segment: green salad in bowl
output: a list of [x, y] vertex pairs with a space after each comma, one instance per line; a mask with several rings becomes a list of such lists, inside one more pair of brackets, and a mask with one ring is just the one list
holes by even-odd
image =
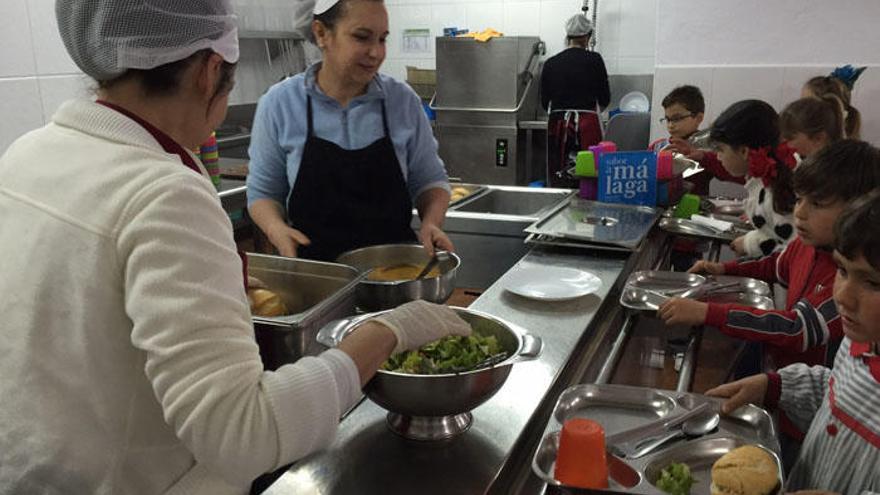
[[484, 336], [476, 333], [466, 337], [456, 336], [448, 336], [419, 348], [418, 350], [399, 353], [392, 356], [383, 364], [382, 370], [401, 373], [422, 375], [443, 374], [470, 370], [490, 359], [496, 363], [505, 357], [501, 347], [495, 336]]

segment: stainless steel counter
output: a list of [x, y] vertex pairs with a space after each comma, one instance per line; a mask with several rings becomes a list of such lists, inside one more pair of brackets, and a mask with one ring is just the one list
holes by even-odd
[[386, 411], [367, 399], [341, 422], [336, 442], [328, 449], [294, 464], [264, 494], [396, 494], [400, 493], [455, 494], [511, 493], [512, 479], [522, 475], [523, 447], [516, 444], [530, 441], [528, 432], [536, 428], [543, 431], [542, 411], [560, 385], [560, 378], [588, 342], [595, 347], [591, 333], [602, 325], [609, 305], [617, 306], [614, 287], [631, 267], [626, 258], [600, 257], [582, 252], [553, 252], [533, 249], [514, 268], [528, 265], [572, 267], [590, 271], [602, 279], [602, 286], [597, 293], [568, 302], [542, 302], [525, 299], [507, 292], [503, 288], [510, 271], [494, 283], [471, 307], [509, 321], [542, 338], [545, 349], [538, 360], [515, 364], [507, 382], [493, 398], [473, 411], [474, 421], [470, 430], [451, 441], [424, 443], [404, 439], [389, 431], [385, 424]]

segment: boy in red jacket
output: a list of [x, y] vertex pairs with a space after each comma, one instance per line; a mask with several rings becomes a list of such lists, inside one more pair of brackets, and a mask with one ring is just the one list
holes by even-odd
[[[797, 197], [794, 215], [798, 236], [783, 250], [754, 261], [735, 261], [722, 264], [703, 261], [698, 262], [689, 270], [694, 273], [723, 274], [751, 277], [784, 286], [788, 290], [785, 310], [762, 310], [735, 304], [708, 303], [689, 299], [671, 298], [659, 307], [658, 314], [669, 325], [708, 325], [718, 327], [722, 333], [749, 341], [763, 343], [766, 351], [762, 371], [772, 371], [797, 362], [830, 367], [843, 335], [842, 324], [832, 296], [837, 266], [832, 256], [835, 223], [849, 201], [880, 187], [880, 150], [862, 141], [844, 140], [830, 146], [798, 167], [794, 174], [794, 187]], [[794, 450], [804, 433], [783, 414], [780, 429], [791, 440], [783, 439]], [[797, 451], [783, 448], [792, 455]]]
[[833, 225], [848, 202], [880, 186], [880, 151], [867, 143], [853, 140], [844, 140], [829, 147], [797, 168], [794, 175], [794, 187], [798, 196], [794, 214], [798, 237], [783, 250], [754, 261], [735, 261], [722, 264], [699, 260], [691, 269], [692, 273], [724, 274], [750, 277], [782, 285], [789, 290], [785, 310], [762, 310], [735, 304], [708, 303], [689, 299], [671, 298], [659, 307], [659, 316], [669, 325], [708, 325], [717, 327], [725, 334], [746, 340], [765, 343], [768, 357], [765, 368], [774, 369], [796, 362], [829, 365], [842, 335], [841, 324], [831, 296], [836, 269], [831, 250], [834, 242]]

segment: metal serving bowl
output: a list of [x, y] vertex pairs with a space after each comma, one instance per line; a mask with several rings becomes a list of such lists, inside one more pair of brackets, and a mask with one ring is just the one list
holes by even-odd
[[[420, 440], [435, 440], [449, 438], [467, 430], [473, 421], [470, 411], [488, 400], [501, 388], [508, 376], [514, 363], [537, 358], [543, 348], [541, 339], [495, 317], [469, 309], [454, 307], [455, 311], [482, 335], [494, 335], [508, 357], [499, 363], [486, 367], [452, 374], [418, 375], [379, 370], [365, 388], [366, 395], [380, 406], [390, 411], [387, 422], [392, 431], [408, 438]], [[332, 323], [324, 327], [318, 334], [318, 341], [332, 348], [358, 325], [382, 312]]]
[[[440, 276], [415, 280], [391, 281], [376, 281], [365, 279], [361, 281], [356, 291], [357, 306], [364, 311], [378, 311], [393, 308], [406, 302], [420, 299], [443, 304], [450, 296], [454, 288], [458, 268], [461, 262], [460, 258], [452, 252], [448, 257], [438, 263]], [[403, 264], [411, 264], [423, 267], [430, 259], [423, 246], [415, 244], [387, 244], [366, 247], [346, 252], [337, 258], [337, 263], [352, 266], [362, 272], [379, 267]]]

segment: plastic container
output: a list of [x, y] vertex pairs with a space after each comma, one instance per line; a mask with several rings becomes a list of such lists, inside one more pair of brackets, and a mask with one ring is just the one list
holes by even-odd
[[693, 194], [684, 194], [679, 202], [676, 206], [673, 212], [673, 216], [677, 218], [689, 218], [694, 214], [699, 213], [700, 209], [700, 197]]
[[566, 485], [582, 488], [603, 489], [608, 489], [608, 474], [604, 428], [598, 423], [584, 418], [573, 418], [564, 422], [561, 433], [553, 478]]

